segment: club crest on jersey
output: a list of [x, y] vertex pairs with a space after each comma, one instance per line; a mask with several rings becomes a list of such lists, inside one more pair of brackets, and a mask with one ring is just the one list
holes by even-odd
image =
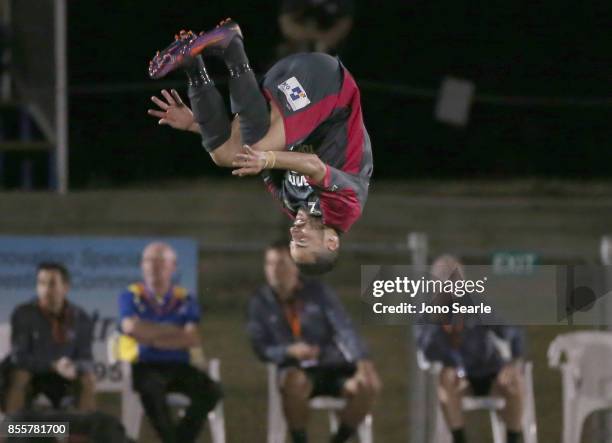
[[311, 103], [304, 89], [299, 82], [296, 77], [291, 77], [279, 85], [278, 84], [278, 89], [282, 91], [284, 94], [290, 107], [294, 111], [301, 109]]

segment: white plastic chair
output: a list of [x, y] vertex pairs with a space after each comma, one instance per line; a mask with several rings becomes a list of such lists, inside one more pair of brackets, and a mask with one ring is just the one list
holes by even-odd
[[[109, 338], [108, 345], [108, 359], [111, 364], [115, 363], [119, 363], [121, 367], [122, 383], [120, 394], [121, 396], [121, 419], [127, 435], [134, 440], [138, 440], [144, 411], [140, 398], [137, 392], [133, 390], [132, 385], [131, 363], [117, 360], [116, 343], [119, 335], [114, 335]], [[208, 419], [210, 431], [213, 443], [225, 443], [226, 439], [224, 413], [222, 400], [220, 400], [212, 411], [208, 413]], [[179, 410], [179, 414], [183, 414], [185, 410], [190, 404], [189, 398], [183, 394], [179, 393], [170, 393], [165, 397], [168, 405]], [[220, 359], [211, 359], [208, 363], [208, 375], [215, 381], [220, 382]]]
[[[267, 443], [285, 443], [286, 439], [287, 427], [282, 406], [282, 399], [278, 384], [277, 369], [276, 365], [272, 364], [268, 364], [268, 436]], [[330, 432], [335, 433], [339, 427], [337, 416], [337, 412], [346, 406], [346, 402], [344, 399], [332, 397], [315, 397], [309, 401], [310, 408], [316, 410], [325, 410], [329, 411]], [[358, 428], [357, 432], [360, 443], [373, 443], [373, 420], [371, 414], [368, 414]]]
[[[490, 396], [464, 396], [462, 400], [462, 409], [467, 412], [479, 410], [489, 411], [493, 439], [493, 443], [505, 443], [506, 426], [497, 413], [505, 407], [505, 398]], [[534, 393], [533, 388], [532, 362], [527, 362], [523, 365], [524, 377], [524, 397], [525, 401], [522, 422], [523, 439], [525, 443], [537, 443], [537, 430]], [[435, 422], [431, 443], [451, 443], [452, 436], [444, 418], [441, 406], [436, 393], [436, 399], [430, 407], [429, 416], [434, 418]], [[417, 362], [420, 369], [427, 372], [431, 378], [429, 385], [437, 387], [440, 373], [443, 367], [441, 363], [428, 361], [420, 349], [417, 353]]]
[[[588, 415], [595, 411], [612, 408], [612, 333], [599, 331], [583, 331], [564, 334], [557, 336], [550, 345], [548, 351], [548, 358], [550, 367], [559, 368], [562, 376], [563, 396], [563, 443], [579, 443], [583, 426]], [[561, 363], [562, 355], [566, 359]]]

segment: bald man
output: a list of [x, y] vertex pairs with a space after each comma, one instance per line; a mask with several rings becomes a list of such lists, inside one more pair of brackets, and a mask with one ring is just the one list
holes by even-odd
[[[221, 397], [221, 387], [203, 371], [192, 365], [194, 350], [199, 350], [201, 345], [198, 330], [200, 311], [197, 301], [185, 288], [173, 285], [172, 278], [177, 268], [177, 256], [172, 247], [165, 243], [155, 242], [148, 245], [143, 251], [141, 264], [143, 281], [131, 285], [119, 295], [120, 330], [124, 334], [120, 341], [119, 352], [122, 357], [132, 362], [133, 388], [139, 393], [144, 409], [163, 443], [188, 443], [196, 440], [201, 430], [205, 418]], [[173, 422], [166, 400], [166, 395], [171, 392], [179, 392], [189, 397], [191, 402], [184, 416], [177, 425]]]
[[[521, 439], [521, 421], [523, 409], [523, 377], [521, 367], [524, 344], [524, 338], [522, 330], [516, 327], [483, 325], [481, 319], [474, 315], [454, 314], [430, 316], [425, 322], [430, 324], [417, 325], [415, 333], [418, 347], [428, 360], [441, 362], [443, 367], [439, 377], [438, 396], [446, 422], [453, 436], [453, 443], [463, 443], [467, 442], [464, 428], [465, 424], [462, 406], [462, 399], [464, 395], [481, 396], [495, 396], [504, 398], [506, 405], [500, 413], [507, 427], [507, 443], [518, 443]], [[465, 271], [462, 263], [455, 257], [448, 255], [442, 255], [433, 262], [430, 271], [432, 278], [444, 281], [465, 280]], [[440, 293], [432, 302], [438, 304], [452, 304], [454, 296]], [[510, 343], [511, 355], [504, 355], [497, 345], [499, 338]]]

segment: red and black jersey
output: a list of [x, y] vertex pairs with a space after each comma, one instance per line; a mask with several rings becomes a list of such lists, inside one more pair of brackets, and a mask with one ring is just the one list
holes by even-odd
[[361, 215], [368, 193], [369, 183], [373, 168], [370, 140], [363, 122], [359, 90], [352, 76], [338, 59], [322, 53], [303, 53], [287, 57], [278, 62], [267, 72], [263, 80], [263, 91], [268, 100], [276, 104], [282, 115], [284, 124], [287, 150], [316, 154], [327, 165], [327, 173], [322, 183], [314, 183], [304, 176], [292, 171], [265, 171], [264, 179], [269, 191], [282, 202], [288, 214], [293, 217], [302, 206], [311, 214], [322, 217], [323, 224], [334, 228], [340, 232], [346, 232]]

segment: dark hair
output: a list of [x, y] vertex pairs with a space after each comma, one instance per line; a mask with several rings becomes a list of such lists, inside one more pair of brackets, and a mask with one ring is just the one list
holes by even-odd
[[298, 263], [297, 265], [301, 273], [308, 276], [314, 276], [323, 274], [328, 272], [332, 270], [335, 266], [339, 255], [337, 250], [334, 251], [326, 250], [323, 252], [316, 254], [314, 263]]
[[59, 273], [64, 283], [70, 283], [70, 274], [67, 268], [62, 264], [58, 262], [54, 262], [48, 261], [50, 262], [42, 262], [38, 264], [37, 269], [37, 274], [44, 270], [45, 271], [55, 271]]
[[265, 250], [266, 252], [270, 250], [283, 251], [290, 253], [289, 252], [289, 241], [287, 240], [283, 240], [279, 239], [279, 240], [274, 241], [267, 246]]

